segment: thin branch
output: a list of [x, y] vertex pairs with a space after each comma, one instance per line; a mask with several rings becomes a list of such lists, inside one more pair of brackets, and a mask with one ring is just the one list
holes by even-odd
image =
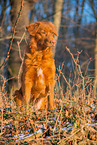
[[[79, 73], [82, 78], [83, 78], [83, 77], [80, 65], [78, 64], [73, 55], [67, 46], [66, 47], [67, 52], [68, 51], [72, 58], [75, 64], [78, 68]], [[80, 54], [82, 52], [77, 52]]]
[[23, 1], [25, 0], [21, 0], [21, 4], [20, 11], [19, 10], [18, 16], [15, 23], [13, 32], [11, 42], [10, 40], [10, 44], [8, 52], [6, 58], [5, 58], [3, 63], [0, 65], [0, 69], [2, 69], [2, 68], [6, 62], [9, 57], [10, 52], [12, 47], [12, 44], [14, 39], [16, 27], [18, 22], [21, 15], [22, 10], [23, 6]]
[[[8, 40], [12, 38], [12, 36], [8, 36], [10, 35], [0, 38], [0, 41]], [[19, 36], [14, 36], [14, 38], [20, 40], [22, 38]]]

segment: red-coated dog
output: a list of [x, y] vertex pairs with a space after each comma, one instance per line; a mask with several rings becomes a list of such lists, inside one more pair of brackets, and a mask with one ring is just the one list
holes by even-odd
[[28, 106], [28, 105], [31, 101], [33, 105], [36, 109], [44, 109], [45, 107], [48, 109], [53, 109], [54, 107], [54, 87], [55, 81], [54, 83], [55, 71], [55, 67], [52, 50], [55, 45], [56, 42], [53, 36], [55, 35], [59, 35], [57, 33], [56, 27], [50, 22], [36, 22], [32, 24], [31, 24], [26, 27], [30, 35], [30, 42], [28, 47], [27, 48], [24, 60], [23, 70], [22, 75], [21, 82], [21, 86], [20, 90], [16, 90], [15, 94], [14, 95], [14, 100], [15, 100], [17, 105], [19, 106], [24, 105], [24, 104]]

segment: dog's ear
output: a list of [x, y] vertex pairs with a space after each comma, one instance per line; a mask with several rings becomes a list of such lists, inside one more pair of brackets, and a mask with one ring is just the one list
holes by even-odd
[[58, 36], [57, 29], [55, 25], [50, 22], [49, 23], [50, 27], [52, 28], [52, 32], [57, 36]]
[[37, 33], [40, 23], [41, 22], [37, 22], [26, 26], [26, 28], [31, 36], [35, 36], [36, 32]]

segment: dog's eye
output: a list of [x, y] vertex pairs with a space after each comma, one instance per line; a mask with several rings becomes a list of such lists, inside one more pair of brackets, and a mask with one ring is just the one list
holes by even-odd
[[42, 30], [42, 34], [45, 34], [44, 30], [43, 32]]
[[53, 34], [53, 38], [55, 36], [54, 32]]

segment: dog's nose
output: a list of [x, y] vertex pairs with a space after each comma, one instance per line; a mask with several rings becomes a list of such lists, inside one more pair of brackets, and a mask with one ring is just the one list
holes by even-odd
[[51, 44], [54, 45], [56, 44], [56, 41], [55, 40], [51, 40]]

